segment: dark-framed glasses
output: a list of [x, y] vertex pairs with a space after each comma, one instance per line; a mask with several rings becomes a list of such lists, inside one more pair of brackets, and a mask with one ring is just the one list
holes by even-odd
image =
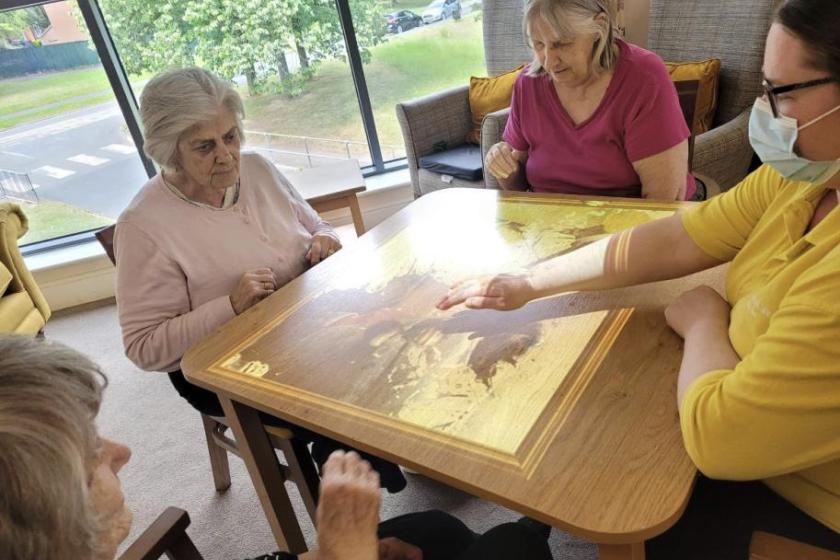
[[774, 86], [766, 80], [762, 80], [762, 85], [770, 105], [774, 118], [779, 118], [780, 114], [777, 107], [778, 106], [776, 96], [781, 94], [835, 82], [840, 82], [837, 78], [830, 77], [818, 79], [808, 81], [780, 86]]

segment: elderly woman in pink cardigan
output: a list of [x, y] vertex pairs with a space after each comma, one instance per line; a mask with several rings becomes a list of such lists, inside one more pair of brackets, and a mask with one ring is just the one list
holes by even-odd
[[[140, 102], [145, 139], [144, 152], [163, 169], [143, 186], [116, 223], [115, 243], [117, 268], [117, 301], [126, 355], [141, 369], [167, 372], [178, 393], [205, 415], [223, 416], [217, 395], [187, 382], [180, 370], [180, 361], [188, 348], [230, 320], [342, 247], [336, 233], [305, 201], [271, 163], [256, 153], [240, 153], [244, 112], [241, 100], [230, 84], [204, 69], [192, 67], [167, 71], [153, 78], [145, 87]], [[405, 480], [397, 466], [370, 457], [371, 463], [379, 470], [384, 486], [393, 492], [404, 488]], [[295, 435], [314, 441], [313, 456], [320, 466], [338, 444], [294, 426]], [[281, 423], [277, 418], [266, 418], [266, 422]]]

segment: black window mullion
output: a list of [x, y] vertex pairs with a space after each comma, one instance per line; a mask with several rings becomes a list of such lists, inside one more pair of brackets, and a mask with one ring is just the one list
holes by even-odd
[[158, 172], [150, 159], [146, 157], [142, 149], [144, 141], [139, 122], [139, 109], [126, 73], [106, 24], [97, 0], [76, 0], [82, 13], [92, 40], [118, 103], [143, 165], [149, 177], [153, 177]]
[[380, 172], [384, 171], [384, 163], [373, 114], [371, 102], [364, 73], [363, 65], [357, 41], [348, 0], [335, 0], [336, 7], [338, 12], [347, 50], [347, 54], [361, 112], [363, 124], [374, 168]]

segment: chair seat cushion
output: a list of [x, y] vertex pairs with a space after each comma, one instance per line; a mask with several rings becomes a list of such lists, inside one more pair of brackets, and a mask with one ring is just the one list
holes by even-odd
[[455, 148], [433, 153], [420, 158], [420, 167], [436, 173], [448, 175], [461, 179], [472, 181], [480, 181], [483, 176], [481, 147], [470, 144], [465, 144]]
[[0, 261], [0, 297], [5, 293], [12, 279], [12, 274], [4, 264]]
[[0, 332], [23, 334], [36, 334], [44, 324], [44, 319], [37, 310], [29, 295], [25, 292], [18, 292], [16, 293], [8, 294], [0, 299]]

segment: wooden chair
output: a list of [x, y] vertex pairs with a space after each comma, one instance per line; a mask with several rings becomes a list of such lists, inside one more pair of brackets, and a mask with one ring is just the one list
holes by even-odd
[[840, 554], [764, 532], [756, 531], [752, 536], [749, 554], [749, 560], [840, 560]]
[[[295, 483], [310, 517], [314, 522], [319, 490], [319, 478], [305, 443], [293, 437], [293, 433], [287, 429], [269, 426], [265, 426], [266, 432], [274, 448], [282, 451], [287, 465], [279, 465], [284, 478]], [[228, 453], [233, 453], [241, 458], [236, 442], [226, 433], [230, 425], [224, 416], [217, 417], [201, 414], [210, 460], [212, 474], [216, 490], [220, 492], [226, 491], [231, 486]], [[95, 235], [113, 264], [116, 265], [114, 239], [115, 225], [96, 231]]]
[[187, 512], [179, 508], [169, 507], [145, 530], [135, 542], [131, 544], [119, 558], [121, 560], [158, 560], [164, 555], [171, 560], [204, 560], [185, 531], [191, 521]]

